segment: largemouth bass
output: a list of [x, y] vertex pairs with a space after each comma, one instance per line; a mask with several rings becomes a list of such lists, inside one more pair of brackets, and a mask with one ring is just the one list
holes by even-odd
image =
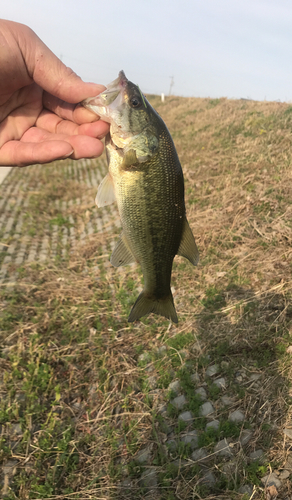
[[123, 231], [111, 257], [111, 264], [117, 267], [136, 261], [141, 265], [144, 278], [144, 288], [132, 308], [128, 320], [132, 322], [152, 312], [178, 322], [170, 286], [173, 261], [176, 254], [186, 257], [194, 266], [198, 263], [199, 256], [194, 237], [187, 221], [184, 198], [184, 183], [182, 170], [174, 144], [165, 123], [149, 103], [138, 87], [127, 79], [122, 70], [117, 79], [110, 84], [105, 91], [93, 98], [89, 98], [82, 102], [85, 107], [93, 111], [110, 124], [110, 131], [105, 140], [107, 161], [109, 168], [109, 172], [98, 188], [96, 202], [99, 208], [117, 201]]

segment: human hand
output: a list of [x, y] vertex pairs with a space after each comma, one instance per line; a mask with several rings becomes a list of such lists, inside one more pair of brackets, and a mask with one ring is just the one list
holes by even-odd
[[96, 115], [77, 104], [87, 97], [95, 96], [104, 90], [104, 86], [91, 83], [85, 83], [69, 68], [64, 65], [48, 48], [31, 29], [24, 25], [0, 19], [0, 66], [1, 70], [0, 87], [0, 165], [23, 166], [38, 163], [45, 163], [69, 157], [76, 159], [97, 157], [103, 152], [103, 145], [101, 140], [107, 133], [110, 125], [98, 119]]

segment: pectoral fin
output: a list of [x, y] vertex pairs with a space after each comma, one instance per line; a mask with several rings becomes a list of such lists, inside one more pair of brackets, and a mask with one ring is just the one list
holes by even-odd
[[144, 168], [143, 165], [146, 162], [155, 154], [158, 148], [159, 143], [158, 138], [153, 134], [149, 134], [148, 132], [139, 134], [136, 138], [132, 139], [128, 146], [124, 146], [123, 151], [124, 155], [122, 167], [126, 169], [133, 167], [140, 168]]
[[122, 161], [121, 168], [128, 170], [126, 169], [133, 167], [139, 163], [138, 160], [136, 153], [137, 152], [133, 149], [129, 149], [128, 151], [124, 152], [123, 163]]
[[135, 262], [135, 259], [130, 249], [126, 238], [124, 234], [125, 233], [121, 233], [120, 238], [117, 243], [112, 253], [110, 261], [113, 266], [118, 267], [126, 265]]
[[111, 204], [116, 200], [114, 189], [114, 187], [111, 175], [108, 173], [104, 178], [98, 188], [98, 189], [95, 201], [96, 205], [100, 208]]
[[197, 265], [199, 258], [199, 254], [195, 239], [188, 223], [188, 222], [185, 216], [184, 220], [182, 237], [180, 245], [177, 254], [186, 258], [194, 265]]

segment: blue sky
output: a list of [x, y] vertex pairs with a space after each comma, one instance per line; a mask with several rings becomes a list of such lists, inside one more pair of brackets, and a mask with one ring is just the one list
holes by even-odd
[[123, 69], [129, 79], [137, 83], [144, 92], [168, 94], [172, 75], [174, 79], [172, 93], [183, 96], [210, 97], [249, 98], [257, 100], [271, 100], [292, 101], [292, 3], [287, 0], [247, 0], [239, 2], [232, 0], [114, 0], [102, 2], [98, 0], [11, 0], [1, 5], [1, 17], [29, 25], [50, 48], [69, 66], [85, 80], [105, 84], [116, 78], [119, 70]]

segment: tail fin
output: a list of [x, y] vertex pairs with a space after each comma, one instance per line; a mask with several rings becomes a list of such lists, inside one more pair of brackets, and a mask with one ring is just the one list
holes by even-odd
[[172, 320], [174, 323], [178, 323], [178, 320], [173, 301], [173, 297], [170, 291], [170, 295], [163, 299], [157, 299], [154, 297], [147, 297], [143, 290], [138, 297], [130, 313], [128, 320], [130, 322], [137, 320], [143, 316], [150, 313], [154, 313], [165, 317]]

